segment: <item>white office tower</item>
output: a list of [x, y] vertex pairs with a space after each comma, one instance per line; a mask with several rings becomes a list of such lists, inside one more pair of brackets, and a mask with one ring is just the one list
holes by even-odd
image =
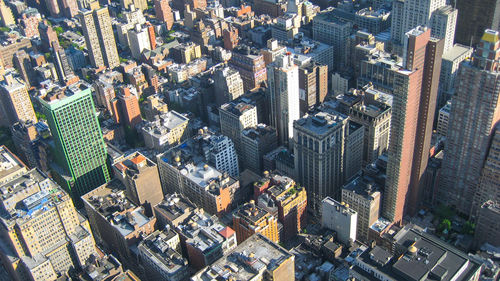
[[214, 164], [217, 170], [227, 172], [231, 177], [238, 178], [239, 176], [239, 169], [238, 158], [234, 146], [233, 142], [227, 136], [219, 135], [212, 135], [210, 138], [210, 145], [208, 146], [206, 151], [209, 152], [209, 157], [210, 162]]
[[357, 221], [357, 212], [349, 208], [349, 205], [344, 203], [345, 202], [340, 203], [329, 197], [325, 197], [322, 202], [322, 212], [321, 223], [322, 227], [335, 231], [337, 235], [337, 239], [342, 243], [348, 245], [355, 241], [356, 241]]
[[453, 47], [453, 43], [454, 41], [456, 24], [457, 22], [458, 10], [449, 5], [440, 8], [436, 10], [433, 14], [431, 18], [431, 36], [440, 39], [444, 39], [444, 46], [443, 53], [445, 53]]
[[402, 45], [405, 41], [405, 33], [418, 26], [423, 25], [430, 27], [432, 14], [438, 9], [446, 5], [446, 0], [393, 0], [393, 10], [391, 26], [391, 38], [396, 45]]
[[146, 49], [151, 49], [150, 39], [149, 36], [147, 28], [140, 27], [142, 26], [138, 24], [137, 24], [134, 29], [128, 30], [129, 45], [133, 58], [138, 59], [140, 59], [142, 51]]
[[277, 129], [279, 141], [281, 145], [290, 145], [291, 143], [290, 139], [293, 137], [293, 121], [300, 119], [299, 98], [299, 87], [298, 66], [295, 65], [293, 61], [293, 57], [290, 53], [286, 53], [277, 57], [274, 62], [267, 66], [268, 70], [268, 86], [271, 105], [271, 125]]

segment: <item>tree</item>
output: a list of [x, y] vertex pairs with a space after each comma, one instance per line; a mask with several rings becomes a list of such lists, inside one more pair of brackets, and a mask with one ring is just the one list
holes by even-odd
[[437, 231], [442, 233], [443, 232], [446, 230], [449, 231], [451, 228], [451, 221], [447, 219], [443, 219], [439, 225], [438, 224]]
[[64, 29], [60, 26], [56, 26], [58, 27], [53, 28], [55, 32], [56, 32], [58, 36], [64, 32]]
[[473, 235], [474, 233], [475, 228], [475, 224], [470, 221], [467, 221], [462, 227], [461, 232], [462, 234], [466, 234]]

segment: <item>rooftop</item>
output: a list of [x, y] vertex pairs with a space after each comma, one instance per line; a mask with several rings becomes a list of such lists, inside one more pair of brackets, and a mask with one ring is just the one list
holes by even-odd
[[211, 216], [203, 211], [203, 209], [199, 209], [193, 213], [180, 224], [177, 227], [177, 231], [180, 235], [185, 237], [187, 243], [205, 253], [210, 251], [221, 245], [227, 238], [221, 234], [226, 228], [226, 226], [222, 224], [216, 216]]
[[164, 231], [156, 231], [147, 237], [139, 244], [138, 248], [147, 258], [155, 263], [159, 267], [163, 270], [173, 274], [188, 266], [188, 261], [180, 254], [174, 249], [169, 246], [168, 241], [179, 235], [174, 231], [169, 229]]
[[97, 213], [98, 213], [114, 227], [119, 231], [122, 236], [126, 236], [147, 224], [152, 218], [145, 216], [143, 207], [138, 207], [127, 199], [125, 195], [125, 188], [121, 182], [117, 179], [111, 181], [82, 196], [82, 200]]
[[272, 242], [267, 238], [259, 234], [255, 234], [246, 240], [226, 255], [218, 260], [210, 266], [203, 269], [191, 278], [193, 280], [198, 281], [221, 280], [260, 280], [265, 272], [272, 272], [284, 263], [291, 260], [293, 264], [293, 255], [284, 249]]
[[12, 177], [24, 172], [28, 169], [26, 167], [18, 157], [12, 153], [6, 146], [2, 145], [0, 148], [0, 184], [3, 184], [6, 180], [10, 180]]
[[155, 213], [157, 209], [158, 210], [172, 222], [186, 213], [190, 213], [197, 210], [197, 207], [187, 198], [179, 194], [167, 194], [161, 203], [155, 206]]
[[259, 140], [260, 137], [266, 137], [272, 135], [276, 135], [276, 130], [272, 127], [265, 124], [259, 124], [255, 127], [250, 127], [243, 130], [242, 133], [244, 136], [253, 140]]
[[120, 173], [132, 178], [139, 175], [143, 171], [150, 169], [156, 169], [156, 164], [152, 161], [139, 152], [136, 151], [131, 154], [127, 156], [121, 161], [114, 164], [113, 168], [119, 171]]
[[172, 130], [188, 122], [189, 120], [187, 117], [175, 111], [170, 111], [161, 115], [157, 116], [155, 121], [149, 122], [143, 127], [143, 130], [153, 135], [160, 137], [168, 133]]
[[246, 112], [250, 110], [255, 109], [255, 106], [249, 103], [247, 103], [243, 101], [238, 101], [240, 102], [231, 102], [224, 104], [221, 106], [221, 110], [229, 112], [237, 116], [241, 116], [242, 115]]
[[246, 203], [233, 213], [233, 217], [238, 217], [245, 221], [250, 225], [256, 225], [262, 219], [268, 216], [272, 216], [269, 213], [254, 203], [253, 199], [250, 203]]
[[300, 119], [294, 122], [294, 127], [299, 127], [306, 130], [310, 131], [316, 135], [323, 136], [334, 130], [340, 126], [347, 121], [347, 117], [341, 114], [335, 115], [325, 112], [319, 112], [312, 115], [307, 115]]
[[58, 87], [54, 88], [41, 99], [48, 104], [57, 103], [60, 101], [66, 100], [67, 98], [72, 97], [76, 98], [80, 96], [80, 94], [88, 94], [91, 90], [91, 86], [84, 82], [82, 81], [67, 87], [63, 88]]

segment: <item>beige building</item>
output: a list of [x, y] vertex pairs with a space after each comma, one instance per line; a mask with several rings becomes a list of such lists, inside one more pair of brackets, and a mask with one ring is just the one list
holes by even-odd
[[129, 155], [119, 162], [113, 165], [114, 176], [119, 179], [123, 183], [126, 188], [127, 197], [136, 204], [144, 207], [147, 215], [151, 216], [153, 213], [152, 208], [157, 204], [161, 202], [163, 198], [163, 194], [157, 167], [157, 165], [152, 161], [139, 152], [137, 151]]
[[[2, 223], [0, 229], [0, 257], [4, 266], [12, 280], [56, 280], [58, 275], [65, 274], [72, 268], [81, 269], [90, 257], [97, 254], [94, 241], [88, 221], [77, 212], [69, 195], [53, 181], [38, 170], [34, 169], [0, 184], [2, 193], [1, 204], [4, 211], [0, 217]], [[16, 160], [9, 159], [12, 155], [2, 153], [3, 158], [0, 173], [12, 174], [20, 171]]]
[[98, 68], [105, 67], [114, 68], [120, 65], [116, 42], [111, 24], [111, 20], [108, 9], [109, 8], [105, 7], [93, 11], [83, 10], [79, 11], [80, 20], [84, 35], [92, 66]]
[[149, 121], [153, 121], [155, 120], [155, 116], [160, 115], [162, 115], [168, 112], [168, 105], [163, 101], [162, 97], [157, 94], [153, 94], [155, 95], [148, 96], [144, 103], [144, 105], [143, 109], [145, 114], [145, 118]]
[[15, 78], [10, 74], [4, 76], [4, 82], [0, 86], [0, 110], [4, 113], [0, 113], [1, 121], [0, 119], [0, 124], [10, 127], [15, 123], [21, 121], [31, 121], [36, 124], [37, 120], [28, 92], [26, 84], [20, 78]]
[[224, 67], [224, 68], [216, 70], [214, 74], [214, 85], [215, 89], [216, 101], [217, 106], [219, 106], [236, 99], [244, 94], [243, 81], [238, 71], [233, 68], [229, 67]]
[[14, 25], [15, 23], [14, 16], [13, 18], [12, 10], [7, 6], [3, 0], [0, 0], [0, 14], [1, 22], [2, 26]]

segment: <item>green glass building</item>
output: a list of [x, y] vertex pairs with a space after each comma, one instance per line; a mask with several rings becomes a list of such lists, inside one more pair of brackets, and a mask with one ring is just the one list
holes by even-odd
[[39, 99], [53, 136], [53, 155], [52, 172], [55, 180], [68, 191], [77, 207], [82, 207], [81, 196], [110, 180], [106, 163], [107, 153], [92, 97], [90, 86], [83, 83], [79, 83], [62, 90], [54, 91], [46, 95], [43, 99]]

